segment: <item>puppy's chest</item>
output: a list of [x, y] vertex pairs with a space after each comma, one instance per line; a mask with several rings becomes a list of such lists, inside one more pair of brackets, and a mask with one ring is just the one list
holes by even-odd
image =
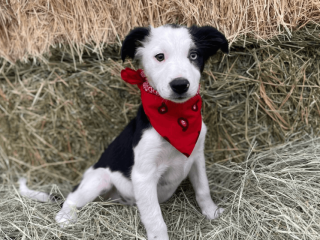
[[[199, 151], [199, 143], [197, 143], [191, 156], [188, 158], [174, 147], [171, 144], [158, 134], [156, 130], [152, 127], [146, 130], [145, 130], [140, 141], [137, 145], [134, 150], [135, 154], [134, 164], [133, 168], [139, 168], [139, 172], [144, 172], [146, 173], [153, 172], [158, 179], [158, 186], [165, 186], [169, 187], [169, 185], [175, 186], [176, 184], [180, 184], [188, 175], [190, 171], [191, 167], [196, 158], [193, 154]], [[202, 135], [198, 138], [201, 139]]]
[[171, 145], [170, 146], [169, 144], [167, 153], [172, 153], [170, 154], [164, 154], [163, 159], [163, 160], [158, 162], [159, 166], [159, 171], [161, 176], [158, 183], [159, 186], [165, 186], [163, 185], [174, 184], [172, 185], [178, 184], [187, 177], [193, 163], [194, 159], [195, 158], [187, 158], [183, 155], [175, 150]]
[[179, 165], [181, 166], [168, 166], [165, 171], [161, 176], [158, 182], [158, 186], [163, 186], [180, 184], [180, 182], [184, 180], [187, 176], [189, 172], [191, 167], [189, 163], [187, 162], [184, 164]]

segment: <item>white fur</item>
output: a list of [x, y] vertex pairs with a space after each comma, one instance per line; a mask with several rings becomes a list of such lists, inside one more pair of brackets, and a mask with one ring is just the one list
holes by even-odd
[[[145, 74], [147, 77], [150, 85], [157, 90], [162, 98], [176, 102], [182, 102], [172, 97], [174, 94], [169, 84], [174, 78], [182, 77], [188, 80], [190, 84], [190, 86], [186, 94], [186, 99], [181, 100], [183, 102], [194, 96], [197, 92], [201, 75], [198, 69], [188, 59], [189, 49], [195, 46], [188, 31], [188, 29], [183, 27], [179, 28], [173, 28], [169, 26], [162, 26], [157, 28], [151, 28], [150, 36], [148, 36], [147, 40], [143, 42], [143, 46], [137, 49], [136, 57], [140, 59], [143, 66]], [[155, 55], [160, 53], [164, 53], [165, 57], [165, 60], [160, 62], [156, 60]]]
[[50, 196], [46, 193], [41, 192], [32, 190], [29, 189], [26, 184], [27, 180], [24, 178], [19, 178], [19, 191], [22, 196], [42, 202], [46, 202], [50, 201]]
[[76, 191], [70, 193], [64, 203], [62, 208], [55, 218], [58, 223], [62, 226], [67, 225], [76, 221], [77, 217], [76, 213], [76, 209], [82, 207], [86, 204], [94, 200], [98, 196], [104, 192], [111, 190], [112, 186], [110, 176], [110, 170], [101, 168], [93, 169], [91, 166], [84, 174], [83, 178], [81, 182]]

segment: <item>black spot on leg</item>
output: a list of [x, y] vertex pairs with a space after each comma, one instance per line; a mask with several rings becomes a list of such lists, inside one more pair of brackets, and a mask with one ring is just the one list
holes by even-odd
[[77, 184], [77, 185], [73, 187], [72, 192], [75, 192], [78, 188], [80, 184]]

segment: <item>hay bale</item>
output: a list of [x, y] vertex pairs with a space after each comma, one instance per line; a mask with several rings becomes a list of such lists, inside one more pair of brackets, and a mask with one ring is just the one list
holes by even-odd
[[[193, 239], [199, 236], [205, 239], [293, 239], [316, 239], [319, 235], [319, 230], [314, 223], [319, 221], [319, 193], [317, 189], [319, 165], [319, 139], [300, 143], [289, 143], [310, 134], [315, 137], [320, 136], [320, 95], [319, 40], [320, 32], [317, 25], [307, 25], [292, 34], [292, 38], [282, 35], [267, 41], [248, 38], [238, 38], [232, 45], [230, 57], [218, 54], [210, 60], [204, 71], [201, 90], [203, 98], [203, 118], [208, 127], [205, 152], [208, 168], [208, 173], [214, 196], [228, 211], [217, 221], [210, 222], [204, 219], [196, 205], [193, 192], [188, 182], [184, 182], [173, 198], [162, 206], [165, 218], [173, 238], [182, 239]], [[12, 64], [4, 59], [0, 59], [0, 220], [0, 237], [5, 238], [9, 237], [39, 239], [44, 237], [72, 239], [98, 238], [117, 239], [143, 238], [145, 234], [135, 208], [125, 207], [108, 202], [91, 203], [81, 210], [79, 222], [71, 229], [61, 230], [54, 222], [54, 215], [59, 211], [59, 204], [41, 204], [19, 197], [14, 184], [18, 176], [25, 175], [34, 189], [65, 194], [79, 181], [84, 170], [98, 160], [104, 148], [116, 137], [135, 114], [140, 102], [138, 89], [120, 80], [120, 71], [124, 66], [137, 67], [136, 63], [130, 61], [123, 64], [119, 58], [119, 45], [115, 44], [97, 51], [97, 45], [63, 46], [51, 49], [50, 53], [38, 59]], [[3, 25], [16, 15], [1, 15], [0, 32], [4, 30]], [[21, 55], [16, 48], [12, 56], [27, 56], [30, 52], [23, 50]], [[0, 47], [4, 38], [9, 35], [0, 35]], [[251, 158], [247, 161], [248, 149], [251, 149]], [[34, 55], [47, 51], [39, 48]], [[21, 46], [34, 46], [25, 42]]]
[[21, 59], [26, 60], [30, 57], [42, 57], [43, 53], [49, 52], [49, 47], [59, 44], [64, 43], [74, 46], [73, 50], [81, 57], [85, 44], [91, 44], [96, 52], [102, 57], [102, 51], [104, 44], [119, 43], [132, 27], [152, 25], [157, 26], [169, 23], [178, 23], [188, 25], [194, 24], [201, 25], [212, 25], [224, 32], [230, 41], [234, 42], [238, 35], [250, 34], [258, 38], [269, 38], [277, 34], [286, 33], [289, 37], [293, 29], [304, 25], [310, 22], [320, 22], [320, 0], [303, 0], [271, 1], [257, 0], [205, 1], [197, 0], [189, 1], [173, 0], [169, 1], [123, 0], [92, 1], [64, 0], [54, 0], [48, 1], [42, 0], [32, 1], [2, 0], [0, 4], [0, 56], [12, 62]]
[[[247, 160], [240, 164], [229, 161], [212, 165], [207, 168], [209, 183], [214, 200], [226, 209], [219, 219], [211, 221], [205, 219], [196, 203], [194, 193], [189, 182], [185, 182], [168, 202], [161, 204], [162, 211], [171, 239], [209, 239], [214, 240], [237, 239], [286, 240], [297, 239], [314, 240], [319, 238], [320, 204], [320, 139], [313, 139], [306, 136], [298, 142], [291, 142], [279, 148], [275, 148], [262, 153], [254, 153], [249, 151]], [[60, 208], [60, 202], [52, 204], [46, 203], [40, 203], [21, 197], [18, 193], [16, 184], [6, 176], [2, 175], [0, 193], [0, 221], [1, 225], [0, 238], [5, 239], [131, 239], [144, 239], [146, 235], [136, 207], [124, 206], [106, 201], [99, 201], [88, 204], [78, 212], [78, 222], [71, 227], [62, 230], [54, 221], [54, 217]], [[69, 184], [51, 184], [43, 185], [41, 183], [32, 185], [33, 189], [59, 194], [72, 190]]]
[[[98, 160], [105, 147], [120, 133], [129, 120], [133, 118], [140, 103], [138, 89], [125, 83], [120, 77], [120, 70], [125, 66], [138, 67], [127, 61], [124, 66], [119, 58], [119, 47], [115, 46], [104, 51], [105, 61], [89, 51], [83, 55], [83, 62], [75, 61], [70, 49], [53, 49], [50, 57], [44, 62], [20, 63], [13, 65], [2, 59], [0, 77], [0, 148], [9, 161], [3, 163], [4, 169], [16, 168], [21, 172], [25, 172], [29, 179], [51, 182], [70, 182], [75, 185], [81, 177], [84, 170]], [[302, 30], [294, 33], [293, 38], [289, 41], [280, 36], [270, 42], [255, 42], [246, 38], [247, 47], [243, 48], [243, 40], [236, 41], [229, 57], [219, 54], [210, 60], [204, 71], [201, 90], [203, 98], [203, 118], [208, 127], [205, 152], [208, 163], [231, 160], [240, 162], [244, 160], [248, 149], [256, 142], [255, 152], [264, 151], [307, 134], [319, 136], [320, 106], [319, 54], [315, 48], [320, 32], [316, 26], [308, 26]]]
[[41, 177], [46, 181], [48, 177], [64, 181], [72, 179], [76, 181], [82, 176], [82, 171], [98, 159], [105, 146], [111, 142], [120, 132], [133, 116], [139, 105], [139, 94], [137, 90], [124, 84], [120, 77], [120, 71], [123, 67], [119, 61], [110, 60], [102, 62], [90, 55], [84, 58], [85, 62], [76, 64], [77, 69], [75, 71], [72, 55], [62, 51], [56, 51], [47, 63], [43, 62], [11, 65], [4, 61], [2, 66], [0, 111], [0, 131], [1, 135], [0, 146], [8, 157], [11, 164], [19, 166], [20, 170], [24, 171], [29, 175]]
[[[237, 161], [241, 162], [248, 148], [252, 147], [252, 143], [257, 141], [256, 151], [262, 151], [273, 147], [278, 144], [298, 138], [306, 133], [313, 134], [318, 137], [320, 133], [320, 82], [318, 65], [320, 60], [318, 48], [320, 44], [319, 38], [320, 34], [318, 26], [309, 26], [301, 30], [293, 33], [292, 39], [287, 40], [286, 36], [279, 36], [269, 41], [256, 41], [252, 39], [245, 39], [239, 40], [234, 44], [229, 57], [212, 59], [212, 65], [204, 72], [207, 76], [203, 91], [205, 105], [204, 114], [204, 121], [209, 124], [207, 147], [207, 153], [212, 152], [211, 160], [223, 161], [231, 158]], [[242, 47], [246, 41], [246, 48]]]

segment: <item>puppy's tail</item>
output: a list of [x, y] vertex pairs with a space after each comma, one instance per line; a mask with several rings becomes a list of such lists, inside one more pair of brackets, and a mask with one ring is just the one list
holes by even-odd
[[58, 200], [57, 197], [57, 196], [50, 195], [46, 193], [29, 189], [26, 184], [27, 180], [24, 178], [19, 178], [19, 191], [22, 196], [35, 200], [42, 202], [54, 202]]

